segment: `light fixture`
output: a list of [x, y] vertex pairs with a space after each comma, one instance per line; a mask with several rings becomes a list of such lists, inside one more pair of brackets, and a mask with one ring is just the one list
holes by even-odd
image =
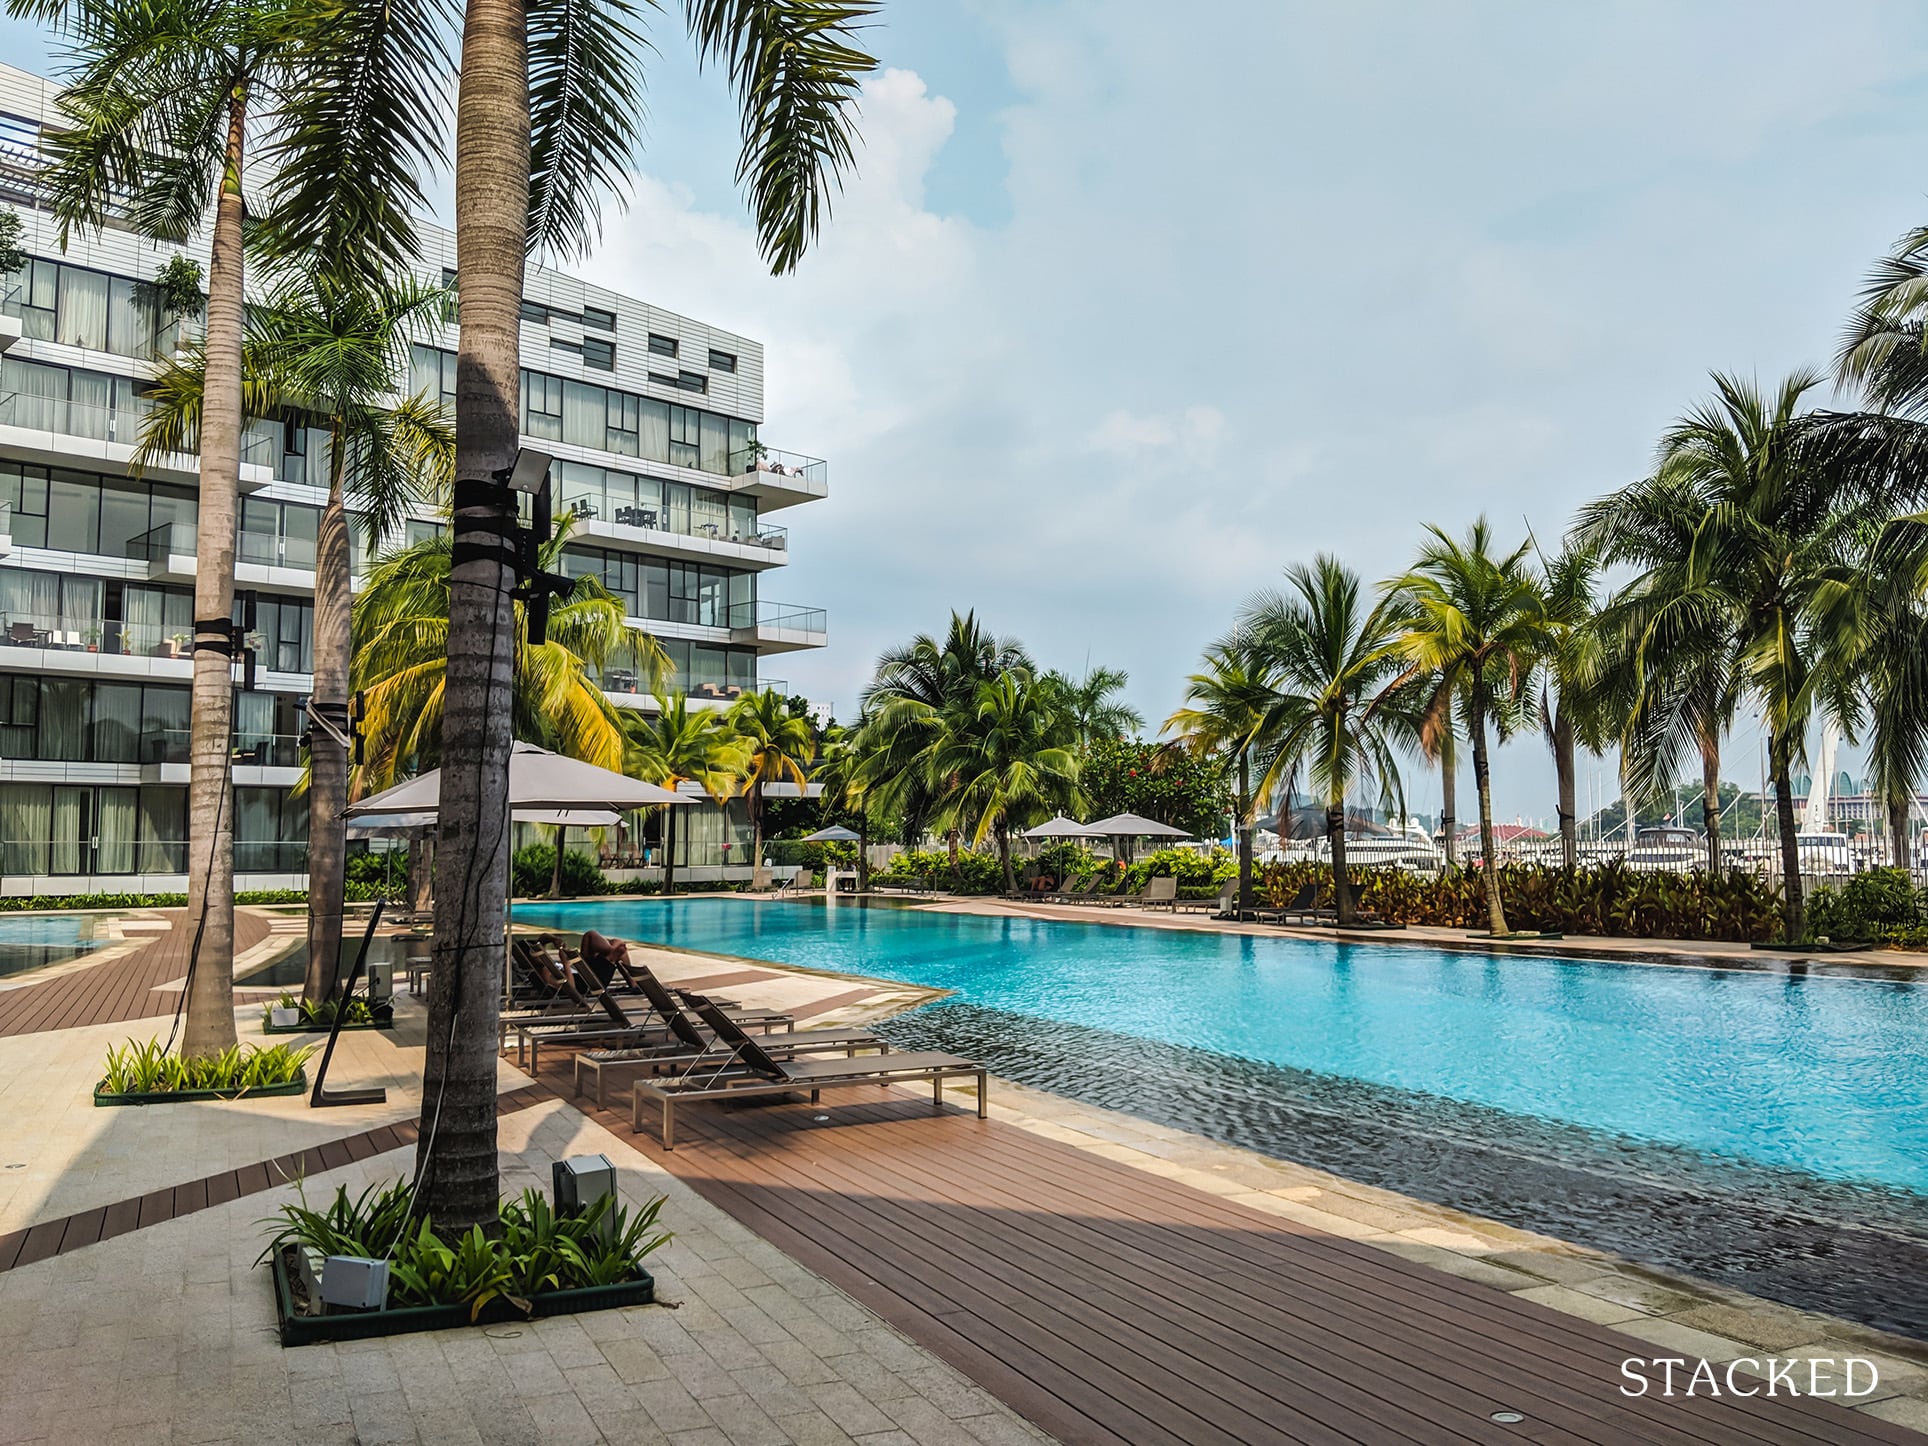
[[513, 466], [495, 474], [514, 491], [535, 494], [541, 490], [555, 459], [551, 455], [536, 449], [527, 447], [519, 449]]
[[1489, 1419], [1496, 1423], [1505, 1424], [1516, 1424], [1521, 1423], [1526, 1419], [1521, 1413], [1508, 1410], [1501, 1410], [1490, 1413]]

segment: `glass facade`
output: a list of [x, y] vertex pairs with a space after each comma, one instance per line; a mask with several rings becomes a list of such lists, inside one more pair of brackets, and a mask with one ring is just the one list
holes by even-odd
[[735, 542], [761, 543], [755, 499], [735, 496], [707, 488], [562, 460], [555, 469], [555, 507], [558, 514], [570, 512], [581, 518], [596, 518], [622, 525]]
[[23, 270], [0, 277], [4, 295], [0, 313], [21, 319], [23, 337], [144, 359], [163, 356], [202, 333], [201, 319], [180, 320], [165, 313], [152, 286], [46, 258], [32, 258]]
[[[756, 458], [757, 424], [694, 407], [680, 405], [526, 369], [521, 373], [522, 431], [525, 435], [726, 475], [748, 471]], [[410, 390], [437, 396], [452, 407], [455, 391], [454, 356], [438, 348], [412, 347]]]
[[636, 619], [718, 627], [732, 627], [732, 618], [753, 621], [756, 597], [756, 573], [596, 549], [570, 547], [562, 553], [562, 569], [567, 576], [594, 576], [623, 602], [628, 616]]

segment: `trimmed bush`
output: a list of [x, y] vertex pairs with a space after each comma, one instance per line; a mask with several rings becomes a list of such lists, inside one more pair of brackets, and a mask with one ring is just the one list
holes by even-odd
[[[553, 845], [537, 843], [517, 851], [513, 857], [512, 880], [514, 895], [524, 897], [548, 895], [554, 877], [556, 854]], [[585, 854], [572, 850], [564, 855], [561, 878], [562, 891], [565, 895], [594, 896], [613, 892], [612, 887], [594, 860]]]
[[1897, 868], [1879, 868], [1855, 875], [1837, 889], [1827, 885], [1817, 887], [1806, 902], [1807, 927], [1811, 936], [1850, 941], [1919, 944], [1928, 920], [1928, 911], [1907, 872]]

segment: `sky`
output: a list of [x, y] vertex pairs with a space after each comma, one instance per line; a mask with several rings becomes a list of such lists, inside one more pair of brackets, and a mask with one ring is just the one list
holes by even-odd
[[[768, 597], [830, 609], [830, 648], [769, 658], [764, 670], [847, 716], [879, 651], [968, 609], [1054, 667], [1127, 669], [1129, 698], [1155, 726], [1176, 705], [1202, 650], [1287, 563], [1329, 551], [1374, 581], [1404, 567], [1429, 522], [1457, 533], [1484, 512], [1504, 539], [1555, 546], [1577, 505], [1643, 474], [1661, 429], [1705, 395], [1712, 368], [1774, 379], [1799, 366], [1826, 366], [1865, 271], [1928, 207], [1928, 10], [1883, 3], [1331, 5], [1224, 0], [1201, 25], [1199, 8], [1127, 0], [891, 0], [868, 38], [882, 66], [864, 90], [857, 167], [797, 275], [773, 279], [759, 262], [734, 174], [735, 112], [721, 76], [699, 73], [669, 9], [656, 23], [647, 133], [627, 206], [610, 210], [594, 254], [570, 265], [595, 281], [762, 340], [767, 350], [767, 444], [828, 459], [830, 498], [785, 512], [794, 562], [764, 579]], [[1498, 816], [1544, 821], [1554, 810], [1545, 746], [1530, 738], [1500, 749], [1493, 772]], [[1750, 721], [1731, 745], [1729, 776], [1751, 787], [1758, 744]], [[29, 66], [45, 43], [10, 21], [0, 33]], [[1436, 809], [1438, 782], [1413, 771], [1409, 802]]]

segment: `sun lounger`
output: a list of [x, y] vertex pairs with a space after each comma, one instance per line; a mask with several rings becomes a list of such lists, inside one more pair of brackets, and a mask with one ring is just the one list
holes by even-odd
[[[592, 1086], [596, 1107], [604, 1106], [606, 1075], [628, 1069], [665, 1070], [730, 1058], [729, 1046], [719, 1044], [713, 1036], [702, 1032], [679, 1011], [675, 1018], [687, 1025], [689, 1032], [676, 1031], [676, 1041], [664, 1045], [580, 1052], [574, 1056], [574, 1095], [584, 1094], [586, 1080]], [[861, 1051], [890, 1053], [890, 1043], [865, 1029], [821, 1029], [762, 1036], [758, 1043], [774, 1057], [788, 1060], [800, 1055], [837, 1054], [852, 1058]]]
[[[651, 987], [646, 996], [648, 1013], [632, 1017], [619, 1001], [606, 994], [597, 997], [609, 1022], [605, 1027], [593, 1028], [594, 1018], [571, 1025], [563, 1021], [538, 1018], [516, 1026], [518, 1064], [526, 1057], [529, 1074], [537, 1075], [542, 1044], [593, 1044], [610, 1047], [638, 1047], [667, 1044], [675, 1037], [673, 1019], [683, 1011], [646, 966], [634, 966], [639, 982], [646, 980]], [[785, 1033], [795, 1030], [792, 1015], [777, 1011], [742, 1010], [725, 1013], [715, 1001], [705, 999], [705, 1004], [730, 1021], [735, 1029], [755, 1028], [768, 1035], [780, 1025]], [[688, 996], [692, 1002], [703, 996]]]
[[1213, 913], [1214, 918], [1224, 920], [1236, 920], [1242, 917], [1238, 909], [1239, 881], [1234, 879], [1228, 881], [1221, 887]]
[[1283, 924], [1290, 920], [1304, 921], [1314, 916], [1313, 906], [1318, 893], [1318, 885], [1309, 883], [1301, 886], [1291, 901], [1282, 907], [1253, 910], [1253, 917], [1261, 922]]
[[1064, 903], [1077, 902], [1088, 898], [1097, 881], [1095, 875], [1076, 882], [1065, 888], [1049, 892], [1042, 896], [1044, 902]]
[[1164, 908], [1175, 913], [1177, 902], [1177, 879], [1172, 876], [1157, 876], [1148, 879], [1145, 888], [1135, 901], [1141, 909]]
[[949, 1079], [972, 1079], [976, 1082], [978, 1119], [987, 1118], [988, 1074], [983, 1066], [953, 1055], [936, 1052], [913, 1052], [842, 1059], [780, 1060], [710, 1004], [692, 1002], [697, 1015], [733, 1053], [726, 1061], [696, 1064], [672, 1080], [637, 1079], [632, 1094], [632, 1128], [640, 1134], [645, 1109], [659, 1109], [661, 1141], [665, 1150], [673, 1149], [675, 1112], [678, 1103], [752, 1099], [806, 1092], [814, 1104], [825, 1089], [905, 1083], [930, 1083], [935, 1107], [941, 1109], [943, 1085]]

